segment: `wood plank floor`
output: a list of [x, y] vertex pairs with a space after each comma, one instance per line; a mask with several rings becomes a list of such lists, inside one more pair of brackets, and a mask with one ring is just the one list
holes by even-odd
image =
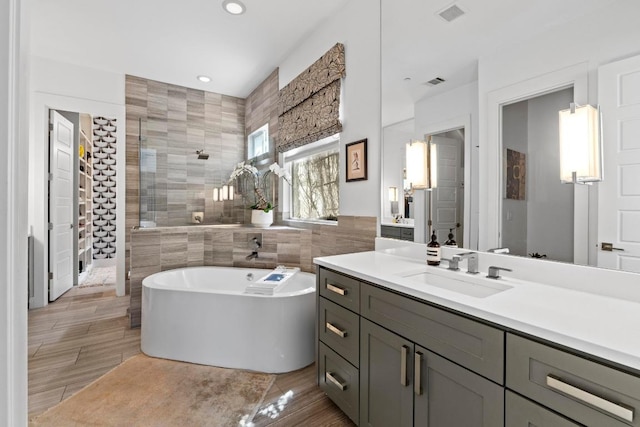
[[35, 415], [53, 406], [95, 380], [121, 363], [128, 358], [140, 352], [140, 329], [128, 329], [127, 309], [129, 305], [129, 297], [116, 297], [114, 285], [85, 287], [75, 287], [46, 307], [29, 311], [29, 355], [28, 366], [29, 416]]
[[[29, 311], [29, 416], [33, 417], [70, 396], [132, 356], [140, 352], [140, 329], [128, 329], [126, 311], [129, 304], [129, 297], [116, 297], [114, 285], [95, 286], [74, 288], [46, 307]], [[350, 426], [354, 425], [324, 394], [316, 384], [315, 364], [297, 371], [278, 375], [253, 421], [254, 426]]]

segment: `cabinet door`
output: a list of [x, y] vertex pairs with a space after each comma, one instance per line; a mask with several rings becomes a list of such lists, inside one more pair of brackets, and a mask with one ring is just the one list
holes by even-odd
[[504, 425], [504, 388], [419, 346], [415, 346], [414, 362], [415, 366], [415, 376], [413, 389], [415, 393], [415, 426], [444, 427], [460, 426], [469, 427], [496, 427]]
[[578, 427], [579, 425], [550, 411], [545, 408], [530, 401], [508, 390], [507, 389], [506, 397], [505, 426], [510, 427]]
[[362, 318], [361, 323], [360, 402], [360, 425], [367, 426], [395, 426], [400, 427], [413, 425], [413, 390], [412, 386], [413, 372], [413, 343], [402, 338], [389, 331]]

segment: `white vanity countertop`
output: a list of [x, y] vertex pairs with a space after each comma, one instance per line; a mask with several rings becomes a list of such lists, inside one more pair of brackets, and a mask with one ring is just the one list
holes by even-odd
[[432, 271], [461, 280], [467, 275], [463, 271], [455, 272], [446, 271], [446, 267], [432, 267], [421, 261], [380, 252], [357, 253], [315, 258], [314, 263], [348, 275], [357, 276], [363, 280], [459, 311], [490, 322], [590, 354], [605, 360], [628, 367], [640, 372], [640, 303], [586, 292], [514, 279], [505, 276], [495, 282], [514, 287], [484, 298], [474, 297], [442, 288], [421, 283], [403, 277], [407, 272]]

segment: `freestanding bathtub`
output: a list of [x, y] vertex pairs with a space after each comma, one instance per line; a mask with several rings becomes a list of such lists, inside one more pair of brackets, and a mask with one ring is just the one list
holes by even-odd
[[161, 272], [146, 277], [142, 284], [142, 307], [141, 348], [144, 353], [150, 356], [200, 364], [273, 373], [289, 372], [309, 365], [315, 360], [315, 274], [299, 272], [289, 279], [271, 296], [244, 293], [248, 284], [247, 275], [251, 273], [256, 280], [268, 274], [271, 270], [217, 267], [190, 267]]

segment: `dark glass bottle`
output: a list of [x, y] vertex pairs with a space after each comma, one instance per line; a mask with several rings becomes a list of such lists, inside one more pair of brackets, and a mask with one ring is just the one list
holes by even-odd
[[427, 264], [430, 265], [436, 266], [440, 264], [441, 256], [441, 249], [440, 245], [437, 241], [437, 237], [434, 230], [431, 236], [431, 241], [427, 245]]
[[453, 229], [450, 229], [448, 236], [448, 240], [446, 242], [445, 240], [444, 246], [455, 247], [457, 248], [458, 247], [457, 243], [454, 238]]

